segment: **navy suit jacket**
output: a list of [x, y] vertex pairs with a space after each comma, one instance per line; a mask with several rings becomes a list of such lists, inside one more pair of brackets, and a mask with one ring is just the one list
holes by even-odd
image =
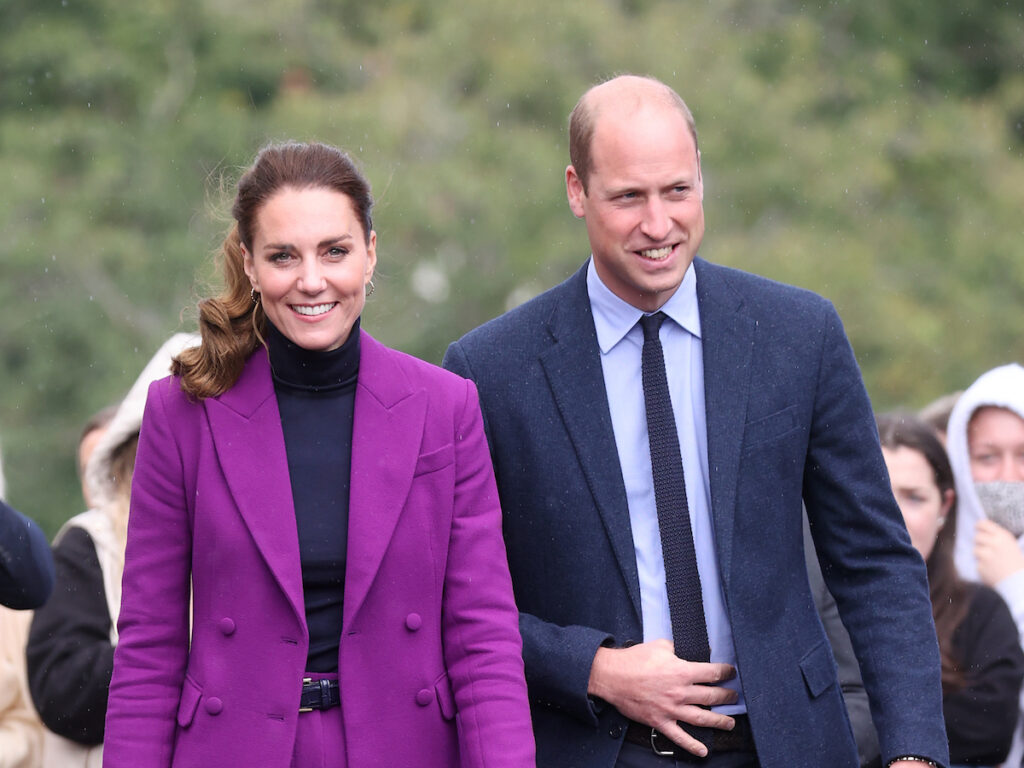
[[[941, 704], [940, 667], [923, 562], [911, 545], [888, 483], [871, 408], [850, 346], [832, 304], [812, 293], [696, 259], [695, 264], [702, 331], [712, 517], [719, 565], [748, 711], [762, 767], [856, 768], [857, 758], [831, 652], [815, 608], [805, 568], [801, 518], [804, 499], [825, 577], [856, 648], [885, 760], [915, 754], [948, 763]], [[587, 698], [587, 681], [597, 647], [642, 640], [639, 584], [623, 480], [618, 461], [584, 268], [559, 286], [475, 330], [450, 346], [443, 365], [477, 382], [502, 503], [504, 532], [518, 607], [540, 768], [613, 766], [623, 739], [625, 720], [617, 710]]]

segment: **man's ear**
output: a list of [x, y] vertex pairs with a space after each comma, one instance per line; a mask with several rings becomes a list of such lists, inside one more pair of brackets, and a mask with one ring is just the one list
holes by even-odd
[[586, 194], [582, 182], [573, 166], [569, 165], [566, 169], [566, 183], [567, 195], [570, 209], [577, 218], [584, 218], [585, 214], [584, 207], [584, 201]]
[[699, 199], [703, 202], [704, 190], [701, 162], [701, 155], [699, 150], [697, 150], [697, 164], [698, 178], [697, 176], [698, 183]]

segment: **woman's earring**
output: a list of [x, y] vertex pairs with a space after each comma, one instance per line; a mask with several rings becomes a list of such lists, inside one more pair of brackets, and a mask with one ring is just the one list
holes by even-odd
[[250, 294], [253, 304], [258, 303], [259, 299], [259, 294], [255, 290], [255, 288], [251, 288]]
[[368, 297], [374, 293], [375, 286], [371, 278], [367, 284], [366, 296]]

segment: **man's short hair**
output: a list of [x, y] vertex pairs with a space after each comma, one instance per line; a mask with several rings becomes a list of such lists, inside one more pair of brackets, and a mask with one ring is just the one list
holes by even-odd
[[[569, 116], [569, 149], [570, 161], [583, 187], [583, 192], [587, 192], [589, 176], [592, 171], [592, 162], [591, 149], [596, 119], [588, 98], [594, 89], [615, 78], [611, 78], [588, 89], [579, 99]], [[696, 126], [692, 113], [682, 98], [668, 85], [654, 78], [645, 76], [635, 76], [650, 83], [663, 93], [665, 103], [677, 109], [684, 117], [694, 142], [695, 148], [699, 149]]]

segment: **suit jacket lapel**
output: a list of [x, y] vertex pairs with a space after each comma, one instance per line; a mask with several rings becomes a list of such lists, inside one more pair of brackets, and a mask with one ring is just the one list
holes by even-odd
[[701, 319], [709, 467], [712, 516], [715, 528], [720, 572], [728, 585], [732, 553], [733, 529], [739, 464], [750, 388], [750, 364], [756, 328], [756, 322], [741, 311], [742, 297], [723, 280], [719, 268], [698, 259], [695, 263], [699, 310]]
[[554, 312], [549, 324], [553, 344], [539, 357], [555, 400], [589, 486], [631, 597], [637, 621], [641, 620], [639, 582], [625, 490], [614, 437], [597, 340], [586, 284], [586, 265], [566, 283], [565, 299]]
[[395, 353], [361, 331], [360, 346], [360, 366], [353, 421], [350, 505], [344, 609], [344, 625], [348, 627], [365, 599], [388, 546], [411, 486], [422, 440], [427, 406], [426, 392], [413, 386], [392, 357]]
[[258, 349], [250, 358], [237, 383], [223, 395], [205, 401], [214, 445], [228, 488], [257, 547], [288, 598], [301, 623], [305, 627], [305, 613], [296, 521], [281, 421], [274, 390], [268, 357], [265, 349]]

